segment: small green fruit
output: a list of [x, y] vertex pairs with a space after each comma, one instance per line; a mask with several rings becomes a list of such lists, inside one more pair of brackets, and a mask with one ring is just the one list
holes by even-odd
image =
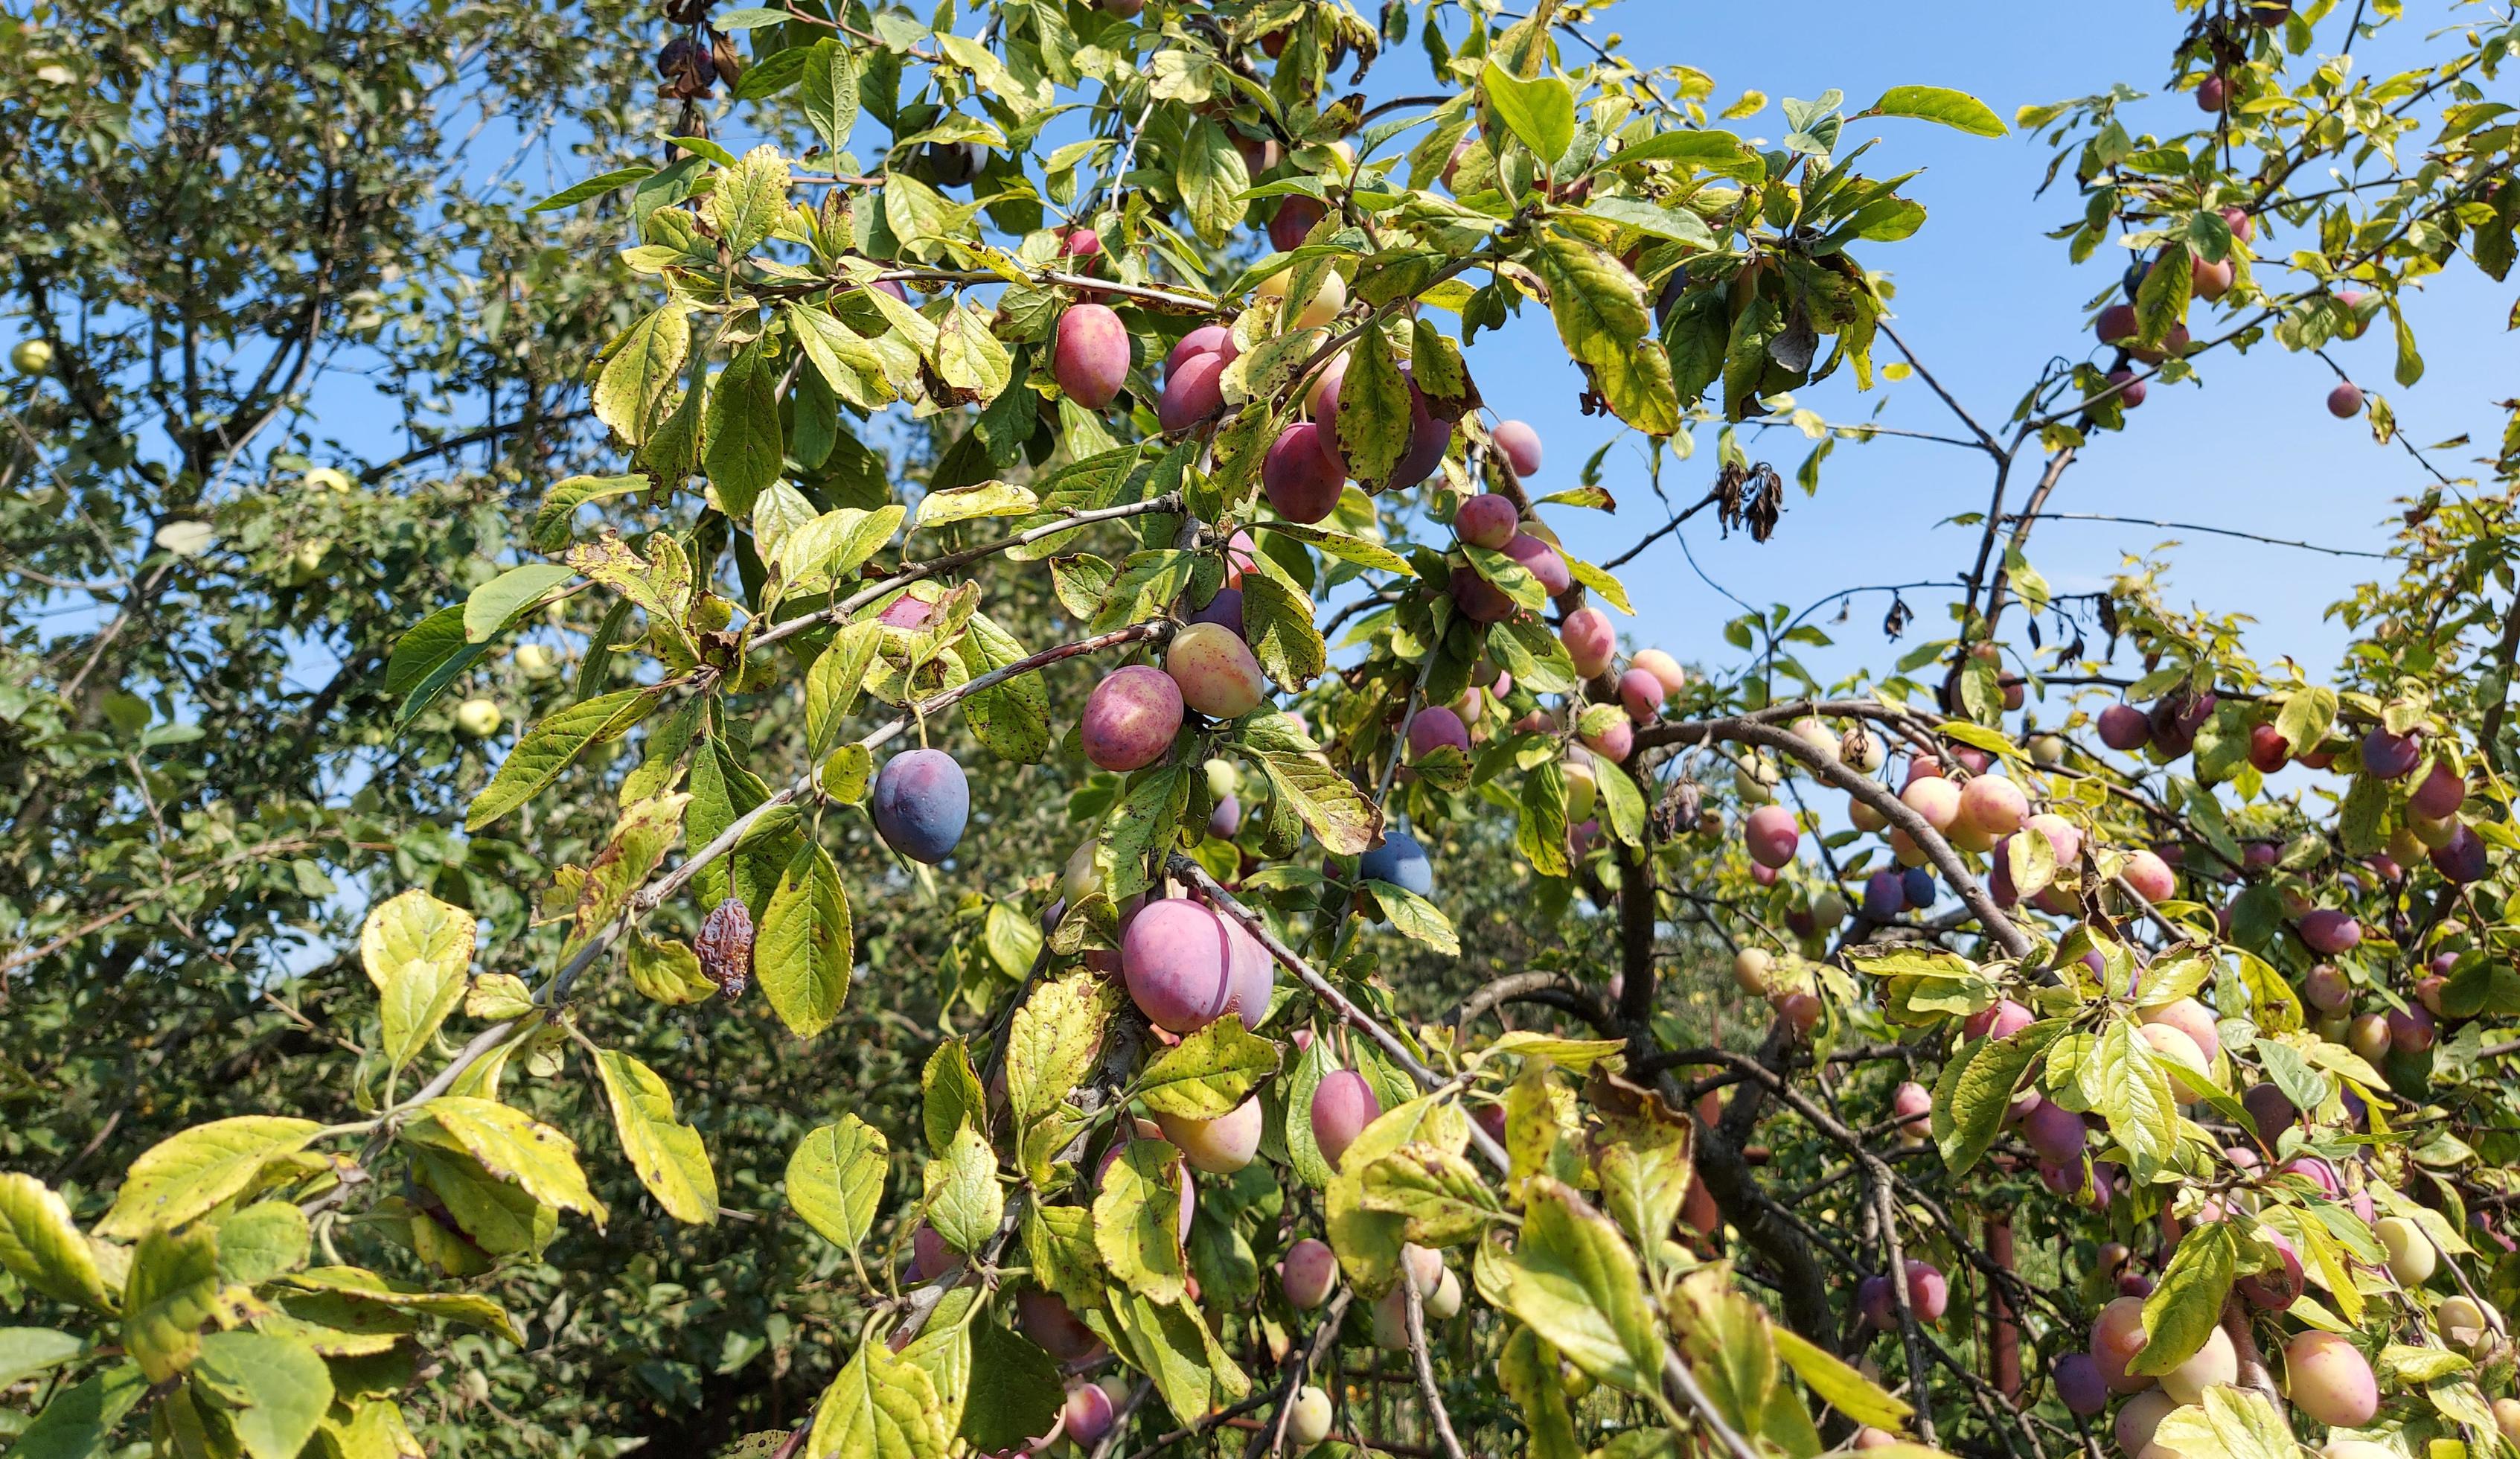
[[10, 357], [13, 368], [21, 375], [31, 378], [48, 374], [54, 359], [53, 345], [43, 339], [29, 339], [21, 342], [12, 349]]
[[455, 712], [456, 726], [461, 733], [470, 738], [484, 739], [496, 733], [503, 721], [502, 711], [496, 704], [486, 698], [472, 698], [461, 703]]

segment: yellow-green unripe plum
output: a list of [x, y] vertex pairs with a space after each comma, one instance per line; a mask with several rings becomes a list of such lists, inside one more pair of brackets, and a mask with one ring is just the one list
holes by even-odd
[[2506, 1397], [2496, 1399], [2493, 1404], [2493, 1412], [2498, 1429], [2506, 1442], [2520, 1447], [2520, 1399]]
[[2475, 1355], [2491, 1348], [2503, 1328], [2499, 1313], [2461, 1294], [2445, 1299], [2436, 1312], [2436, 1325], [2442, 1337], [2454, 1348]]
[[1392, 1288], [1375, 1300], [1371, 1311], [1372, 1340], [1375, 1346], [1391, 1351], [1403, 1351], [1409, 1347], [1406, 1305], [1408, 1295], [1404, 1285], [1396, 1282]]
[[1591, 679], [1604, 673], [1613, 661], [1616, 648], [1614, 628], [1607, 615], [1598, 608], [1587, 606], [1568, 614], [1560, 625], [1558, 635], [1580, 677]]
[[1817, 717], [1805, 716], [1795, 720], [1790, 727], [1791, 733], [1811, 747], [1823, 763], [1838, 760], [1842, 738]]
[[1960, 811], [1960, 787], [1944, 777], [1932, 776], [1912, 781], [1901, 794], [1900, 799], [1938, 832], [1948, 831], [1958, 818]]
[[1590, 817], [1597, 803], [1598, 787], [1597, 773], [1589, 762], [1570, 761], [1564, 765], [1566, 816], [1570, 825]]
[[1317, 1239], [1305, 1238], [1294, 1243], [1283, 1259], [1281, 1276], [1282, 1289], [1290, 1304], [1301, 1310], [1311, 1310], [1325, 1303], [1337, 1285], [1339, 1270], [1335, 1255], [1329, 1247]]
[[1753, 756], [1734, 763], [1734, 785], [1736, 794], [1745, 804], [1758, 805], [1773, 800], [1776, 787], [1781, 782], [1779, 772], [1774, 764], [1763, 756]]
[[1887, 819], [1882, 813], [1865, 801], [1851, 797], [1848, 808], [1850, 822], [1860, 831], [1868, 833], [1879, 833], [1887, 827]]
[[2105, 1304], [2094, 1322], [2089, 1350], [2099, 1365], [2104, 1380], [2114, 1393], [2135, 1394], [2154, 1387], [2156, 1381], [2152, 1376], [2130, 1373], [2127, 1366], [2146, 1341], [2142, 1323], [2143, 1299], [2122, 1296]]
[[1441, 1252], [1413, 1243], [1404, 1243], [1401, 1254], [1401, 1269], [1421, 1298], [1429, 1297], [1439, 1284], [1444, 1268]]
[[1321, 1443], [1330, 1433], [1333, 1415], [1331, 1400], [1323, 1389], [1312, 1384], [1299, 1389], [1289, 1403], [1286, 1430], [1287, 1436], [1295, 1443], [1307, 1447]]
[[2367, 1061], [2377, 1061], [2388, 1053], [2393, 1041], [2386, 1015], [2374, 1012], [2356, 1017], [2350, 1025], [2346, 1042], [2353, 1051]]
[[2211, 1330], [2205, 1343], [2189, 1357], [2159, 1378], [2161, 1390], [2181, 1403], [2199, 1403], [2207, 1388], [2235, 1382], [2238, 1374], [2236, 1350], [2227, 1333], [2219, 1326]]
[[[1088, 759], [1101, 769], [1124, 772], [1149, 765], [1171, 750], [1183, 719], [1185, 698], [1174, 677], [1149, 665], [1126, 665], [1105, 676], [1089, 695], [1079, 728], [1080, 742]], [[1230, 634], [1219, 625], [1194, 625], [1184, 633], [1205, 626]]]
[[2217, 1022], [2212, 1012], [2193, 997], [2142, 1009], [2138, 1014], [2139, 1024], [2166, 1026], [2186, 1033], [2209, 1066], [2218, 1057], [2222, 1048]]
[[2378, 1409], [2378, 1392], [2373, 1373], [2364, 1357], [2345, 1336], [2312, 1330], [2295, 1337], [2284, 1349], [2285, 1387], [2288, 1398], [2314, 1421], [2338, 1428], [2359, 1428], [2371, 1421]]
[[2421, 1286], [2436, 1273], [2439, 1263], [2439, 1252], [2430, 1238], [2414, 1220], [2400, 1216], [2385, 1216], [2378, 1221], [2376, 1233], [2386, 1253], [2389, 1271], [2403, 1285], [2410, 1288]]
[[514, 659], [517, 665], [527, 677], [537, 679], [549, 678], [559, 671], [558, 655], [548, 646], [528, 643], [520, 645], [515, 650]]
[[2061, 736], [2050, 734], [2043, 734], [2032, 737], [2028, 749], [2034, 762], [2044, 767], [2053, 768], [2063, 764], [2068, 749], [2067, 744]]
[[1448, 1319], [1460, 1312], [1463, 1299], [1463, 1292], [1457, 1274], [1448, 1266], [1442, 1270], [1436, 1289], [1424, 1298], [1425, 1315], [1431, 1319]]
[[1335, 1169], [1348, 1145], [1381, 1113], [1378, 1101], [1367, 1079], [1354, 1071], [1336, 1071], [1326, 1076], [1315, 1089], [1309, 1116], [1310, 1128], [1325, 1160]]
[[1667, 698], [1679, 695], [1687, 685], [1687, 673], [1673, 657], [1658, 648], [1647, 648], [1637, 653], [1631, 660], [1631, 666], [1651, 673], [1663, 683]]
[[[2210, 1064], [2197, 1042], [2183, 1030], [2166, 1024], [2145, 1024], [2138, 1026], [2138, 1035], [2157, 1055], [2179, 1063], [2201, 1075], [2210, 1074]], [[2182, 1103], [2188, 1103], [2183, 1086], [2173, 1091], [2182, 1096]]]
[[2003, 777], [1981, 775], [1972, 778], [1961, 788], [1959, 813], [1962, 820], [1989, 838], [2010, 834], [2021, 826], [2030, 813], [2027, 798], [2017, 784]]
[[1766, 950], [1755, 947], [1744, 947], [1736, 953], [1733, 963], [1733, 974], [1737, 986], [1746, 993], [1760, 997], [1767, 997], [1774, 985], [1774, 958]]
[[1101, 303], [1077, 303], [1065, 310], [1059, 318], [1053, 355], [1053, 374], [1064, 395], [1089, 410], [1099, 411], [1110, 404], [1126, 382], [1131, 356], [1131, 341], [1125, 325], [1114, 311]]
[[1179, 1147], [1192, 1168], [1208, 1173], [1233, 1174], [1247, 1166], [1256, 1156], [1264, 1122], [1261, 1101], [1255, 1096], [1222, 1117], [1205, 1120], [1177, 1116], [1156, 1115], [1155, 1119], [1166, 1138]]
[[1172, 678], [1189, 707], [1215, 719], [1234, 720], [1257, 707], [1267, 696], [1267, 681], [1254, 656], [1244, 641], [1220, 624], [1196, 623], [1176, 631], [1166, 655], [1165, 670]]
[[[1300, 307], [1293, 328], [1310, 329], [1326, 325], [1345, 307], [1348, 295], [1345, 279], [1333, 270], [1324, 274], [1309, 300]], [[1275, 309], [1285, 299], [1292, 285], [1292, 268], [1273, 273], [1254, 287], [1255, 304]]]
[[13, 347], [10, 358], [12, 366], [20, 375], [30, 378], [42, 376], [50, 372], [54, 357], [54, 348], [48, 341], [41, 339], [29, 339], [21, 342]]
[[456, 708], [454, 718], [458, 731], [469, 738], [483, 739], [495, 734], [503, 721], [502, 712], [497, 705], [488, 699], [476, 697], [463, 701]]
[[1211, 797], [1218, 798], [1238, 794], [1241, 786], [1240, 770], [1234, 762], [1221, 758], [1213, 757], [1203, 762], [1202, 771]]
[[1095, 862], [1099, 842], [1089, 841], [1080, 844], [1071, 854], [1062, 868], [1060, 887], [1061, 898], [1072, 908], [1101, 887], [1100, 872]]
[[2138, 1455], [2150, 1445], [2161, 1422], [2180, 1405], [2164, 1391], [2153, 1389], [2135, 1394], [2122, 1404], [2113, 1422], [2112, 1432], [2123, 1454], [2130, 1456]]
[[1886, 761], [1886, 750], [1881, 739], [1867, 727], [1858, 725], [1847, 729], [1839, 740], [1838, 756], [1842, 763], [1865, 774], [1876, 773]]
[[2176, 876], [2158, 854], [2148, 849], [2138, 849], [2128, 858], [2121, 874], [2128, 887], [2146, 901], [2155, 903], [2171, 898], [2176, 892]]

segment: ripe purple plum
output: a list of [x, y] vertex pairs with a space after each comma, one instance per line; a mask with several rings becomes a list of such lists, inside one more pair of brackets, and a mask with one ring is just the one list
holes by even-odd
[[1230, 923], [1196, 901], [1175, 898], [1149, 902], [1131, 920], [1122, 937], [1121, 957], [1124, 980], [1134, 1002], [1156, 1026], [1174, 1033], [1193, 1032], [1225, 1013], [1234, 1000], [1237, 948]]
[[1222, 325], [1206, 325], [1190, 331], [1168, 351], [1164, 364], [1167, 378], [1178, 371], [1186, 360], [1197, 354], [1218, 354], [1228, 364], [1239, 354], [1229, 328]]
[[2442, 845], [2428, 849], [2427, 856], [2437, 872], [2452, 883], [2466, 885], [2482, 880], [2489, 870], [2486, 843], [2463, 823], [2457, 825]]
[[1179, 688], [1181, 699], [1189, 707], [1213, 719], [1234, 720], [1259, 707], [1267, 697], [1268, 683], [1249, 646], [1238, 636], [1219, 624], [1197, 623], [1187, 625], [1175, 633], [1166, 654], [1165, 671]]
[[1650, 723], [1659, 716], [1665, 701], [1665, 690], [1660, 680], [1646, 670], [1631, 668], [1620, 676], [1617, 686], [1619, 700], [1633, 721], [1641, 726]]
[[1325, 1303], [1337, 1285], [1339, 1270], [1335, 1255], [1328, 1245], [1316, 1239], [1305, 1238], [1293, 1243], [1283, 1260], [1281, 1273], [1282, 1287], [1290, 1304], [1301, 1310], [1311, 1310]]
[[2007, 1038], [2029, 1026], [2037, 1020], [2028, 1007], [2008, 998], [2004, 998], [1978, 1013], [1967, 1016], [1962, 1025], [1962, 1033], [1969, 1038]]
[[1534, 477], [1541, 471], [1543, 455], [1541, 437], [1535, 428], [1519, 420], [1508, 420], [1501, 423], [1492, 434], [1495, 442], [1518, 478]]
[[1172, 749], [1184, 716], [1184, 696], [1171, 675], [1148, 664], [1126, 665], [1105, 676], [1089, 695], [1080, 726], [1080, 740], [1088, 759], [1101, 769], [1124, 773], [1155, 762]]
[[909, 1270], [911, 1280], [920, 1282], [930, 1281], [943, 1276], [961, 1265], [961, 1258], [948, 1245], [942, 1235], [929, 1224], [923, 1223], [913, 1233], [913, 1256]]
[[1088, 409], [1099, 411], [1110, 404], [1126, 382], [1131, 356], [1131, 340], [1125, 325], [1111, 308], [1099, 303], [1075, 303], [1059, 317], [1053, 356], [1053, 374], [1064, 395]]
[[1264, 1125], [1262, 1103], [1256, 1096], [1223, 1116], [1210, 1119], [1159, 1115], [1154, 1117], [1165, 1137], [1183, 1151], [1185, 1158], [1193, 1168], [1210, 1173], [1231, 1174], [1245, 1168], [1256, 1156]]
[[1111, 1430], [1115, 1417], [1115, 1407], [1109, 1394], [1097, 1384], [1080, 1380], [1068, 1389], [1062, 1411], [1064, 1434], [1078, 1444], [1090, 1449], [1101, 1441]]
[[2396, 1052], [2409, 1054], [2420, 1053], [2434, 1046], [2438, 1030], [2435, 1017], [2424, 1007], [2418, 1005], [2388, 1013], [2385, 1021], [2390, 1036], [2390, 1045]]
[[1016, 1323], [1023, 1335], [1062, 1363], [1081, 1361], [1101, 1354], [1103, 1344], [1055, 1293], [1026, 1288], [1015, 1295]]
[[1167, 433], [1184, 432], [1212, 418], [1223, 410], [1222, 373], [1227, 362], [1223, 353], [1199, 352], [1187, 356], [1177, 368], [1169, 371], [1157, 401], [1159, 427]]
[[1209, 835], [1221, 840], [1231, 840], [1238, 834], [1240, 827], [1242, 811], [1238, 797], [1229, 793], [1215, 802], [1208, 823]]
[[2103, 744], [2110, 749], [2122, 752], [2140, 751], [2149, 741], [2152, 735], [2149, 720], [2143, 711], [2128, 705], [2120, 704], [2106, 707], [2097, 717], [2097, 733]]
[[1885, 869], [1872, 872], [1867, 879], [1862, 899], [1862, 909], [1866, 917], [1876, 922], [1886, 922], [1906, 909], [1903, 877], [1895, 871]]
[[2468, 787], [2465, 780], [2445, 763], [2436, 761], [2424, 779], [2409, 797], [2408, 805], [2418, 814], [2436, 820], [2445, 820], [2456, 812], [2467, 797]]
[[1572, 583], [1571, 574], [1557, 551], [1538, 537], [1525, 533], [1513, 537], [1502, 551], [1525, 568], [1539, 583], [1545, 593], [1552, 597], [1567, 591]]
[[2376, 1382], [2368, 1362], [2346, 1336], [2313, 1330], [2291, 1339], [2284, 1350], [2286, 1395], [2314, 1421], [2340, 1428], [2361, 1428], [2375, 1416], [2379, 1405]]
[[2086, 1144], [2087, 1128], [2082, 1116], [2043, 1097], [2021, 1119], [2021, 1132], [2027, 1144], [2045, 1160], [2058, 1165], [2072, 1163], [2078, 1172]]
[[2362, 930], [2358, 921], [2348, 913], [2332, 909], [2313, 909], [2300, 918], [2298, 927], [2301, 939], [2312, 951], [2323, 956], [2336, 956], [2351, 950], [2362, 940]]
[[2272, 724], [2260, 724], [2252, 727], [2248, 754], [2251, 764], [2263, 773], [2270, 774], [2281, 769], [2289, 760], [2292, 752], [2289, 742]]
[[1328, 518], [1336, 506], [1344, 483], [1344, 467], [1324, 447], [1324, 433], [1315, 423], [1298, 421], [1283, 428], [1265, 454], [1262, 466], [1263, 489], [1272, 507], [1288, 521], [1311, 524]]
[[2351, 419], [2362, 413], [2364, 396], [2359, 387], [2350, 382], [2343, 382], [2334, 387], [2326, 397], [2326, 408], [2331, 415], [2340, 419]]
[[941, 750], [921, 749], [894, 755], [878, 773], [872, 795], [872, 811], [878, 834], [896, 852], [929, 865], [943, 861], [960, 842], [969, 818], [969, 791], [965, 773], [951, 755]]
[[2123, 408], [2132, 409], [2142, 405], [2148, 393], [2148, 382], [2136, 376], [2135, 372], [2123, 368], [2106, 372], [2104, 386], [2115, 389]]
[[2228, 101], [2228, 85], [2224, 77], [2217, 73], [2204, 78], [2195, 92], [2195, 102], [2200, 110], [2210, 113], [2220, 113], [2224, 111]]
[[1326, 216], [1327, 208], [1322, 201], [1300, 194], [1291, 194], [1281, 199], [1279, 207], [1269, 221], [1268, 232], [1272, 247], [1282, 252], [1290, 251], [1301, 246], [1315, 225]]
[[2272, 1083], [2260, 1083], [2251, 1086], [2242, 1096], [2242, 1105], [2255, 1122], [2261, 1142], [2272, 1148], [2280, 1132], [2298, 1121], [2300, 1111], [2279, 1087]]
[[1472, 621], [1486, 623], [1500, 622], [1515, 615], [1518, 606], [1503, 590], [1490, 583], [1470, 566], [1463, 564], [1450, 568], [1449, 589], [1458, 607]]
[[1221, 586], [1207, 604], [1192, 613], [1187, 620], [1192, 623], [1215, 623], [1227, 628], [1238, 637], [1244, 634], [1243, 594], [1239, 588]]
[[1408, 734], [1408, 747], [1411, 759], [1420, 759], [1442, 748], [1449, 747], [1467, 754], [1469, 748], [1469, 735], [1461, 718], [1450, 708], [1438, 706], [1427, 706], [1420, 708], [1411, 722]]
[[2094, 1321], [2090, 1349], [2110, 1391], [2122, 1394], [2136, 1394], [2156, 1385], [2154, 1377], [2130, 1373], [2127, 1366], [2146, 1341], [2142, 1320], [2142, 1299], [2122, 1296], [2107, 1302]]
[[2054, 1390], [2060, 1401], [2073, 1413], [2082, 1417], [2092, 1417], [2104, 1411], [2108, 1400], [2108, 1389], [2095, 1361], [2089, 1352], [2066, 1353], [2056, 1360], [2052, 1372]]
[[1753, 809], [1742, 821], [1742, 838], [1747, 852], [1759, 865], [1773, 869], [1780, 868], [1794, 860], [1801, 833], [1795, 814], [1784, 806], [1770, 804]]
[[1256, 1028], [1266, 1021], [1273, 998], [1277, 962], [1258, 938], [1232, 918], [1219, 914], [1231, 943], [1228, 980], [1229, 990], [1226, 1013], [1239, 1018], [1246, 1028]]
[[1501, 494], [1483, 493], [1464, 500], [1456, 510], [1453, 524], [1457, 537], [1467, 545], [1501, 550], [1515, 537], [1519, 526], [1519, 514], [1513, 500]]
[[1309, 1116], [1311, 1129], [1321, 1153], [1333, 1168], [1358, 1135], [1382, 1113], [1377, 1098], [1362, 1073], [1341, 1070], [1326, 1075], [1315, 1089]]
[[2402, 735], [2390, 732], [2383, 726], [2375, 726], [2364, 737], [2361, 751], [2364, 771], [2382, 779], [2397, 780], [2410, 774], [2421, 758], [2421, 737], [2412, 733]]
[[[1608, 616], [1599, 609], [1586, 606], [1566, 616], [1559, 628], [1559, 639], [1566, 649], [1579, 676], [1589, 679], [1604, 673], [1614, 660], [1616, 646], [1614, 628]], [[1653, 680], [1657, 705], [1664, 696], [1664, 687], [1659, 679], [1646, 672], [1645, 677]], [[1631, 675], [1644, 671], [1631, 669]]]

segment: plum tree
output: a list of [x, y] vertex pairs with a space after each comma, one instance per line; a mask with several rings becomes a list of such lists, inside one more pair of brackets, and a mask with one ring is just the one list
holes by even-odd
[[923, 749], [902, 752], [887, 760], [876, 778], [870, 805], [877, 829], [890, 847], [914, 860], [934, 865], [949, 856], [961, 841], [969, 817], [970, 801], [968, 783], [961, 765], [943, 750]]

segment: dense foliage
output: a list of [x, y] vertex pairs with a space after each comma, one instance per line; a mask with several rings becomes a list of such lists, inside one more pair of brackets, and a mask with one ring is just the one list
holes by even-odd
[[[1785, 102], [1772, 142], [1698, 70], [1623, 60], [1584, 8], [1027, 0], [939, 10], [671, 6], [663, 46], [626, 12], [235, 2], [1, 18], [0, 81], [25, 164], [2, 174], [16, 318], [0, 549], [14, 597], [0, 707], [10, 1126], [0, 1132], [0, 1368], [15, 1454], [799, 1453], [910, 1459], [1045, 1449], [1805, 1456], [1844, 1444], [2037, 1458], [2112, 1441], [2131, 1459], [2426, 1459], [2520, 1441], [2510, 1339], [2513, 962], [2517, 415], [2474, 479], [2401, 438], [2378, 382], [2340, 377], [2327, 405], [2430, 473], [2379, 579], [2338, 607], [2355, 644], [2324, 677], [2159, 594], [2153, 563], [2070, 598], [2032, 566], [2035, 524], [2152, 391], [2377, 334], [2405, 389], [2425, 374], [2400, 296], [2443, 269], [2506, 278], [2520, 222], [2520, 114], [2493, 94], [2517, 30], [2480, 12], [2395, 76], [2342, 59], [2397, 8], [2213, 0], [2164, 11], [2168, 94], [2114, 89], [2015, 116], [1932, 84]], [[1721, 665], [1621, 642], [1622, 581], [1699, 512], [1766, 541], [1788, 486], [1756, 449], [1783, 425], [1818, 442], [1792, 476], [1816, 492], [1881, 428], [1817, 413], [1897, 380], [1992, 480], [1947, 632], [1846, 683], [1807, 670], [1816, 608], [1746, 613]], [[1895, 159], [1914, 124], [2036, 137], [2081, 202], [2055, 234], [2074, 262], [2125, 248], [2126, 281], [2002, 418], [1950, 394], [1893, 332], [1882, 270], [1934, 236]], [[1535, 313], [1665, 479], [1707, 480], [1610, 562], [1579, 561], [1552, 527], [1615, 500], [1481, 398], [1480, 337]], [[560, 136], [595, 172], [530, 205], [510, 174]], [[343, 438], [348, 380], [394, 402], [404, 440]], [[1382, 83], [1418, 45], [1441, 95]]]

